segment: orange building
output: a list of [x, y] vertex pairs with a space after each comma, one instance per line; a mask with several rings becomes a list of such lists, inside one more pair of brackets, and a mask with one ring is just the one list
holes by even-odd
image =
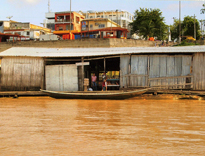
[[[74, 34], [73, 33], [81, 32], [81, 22], [84, 18], [84, 16], [79, 13], [75, 12], [71, 12], [71, 16], [70, 17], [70, 13], [69, 11], [67, 12], [56, 12], [55, 15], [55, 31], [52, 33], [63, 36], [64, 35], [69, 35], [70, 33]], [[71, 29], [70, 26], [70, 21], [71, 23]]]

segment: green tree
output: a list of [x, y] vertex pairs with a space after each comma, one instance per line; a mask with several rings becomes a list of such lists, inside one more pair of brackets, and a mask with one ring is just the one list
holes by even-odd
[[201, 14], [204, 14], [205, 12], [205, 2], [202, 6], [204, 7], [201, 9]]
[[140, 8], [140, 10], [136, 10], [134, 15], [135, 19], [130, 25], [132, 29], [131, 30], [131, 34], [136, 33], [141, 36], [141, 35], [145, 38], [147, 39], [149, 37], [156, 37], [159, 39], [164, 39], [166, 35], [167, 26], [165, 25], [164, 21], [164, 17], [162, 17], [162, 12], [158, 9], [154, 9]]
[[[184, 36], [190, 36], [194, 37], [194, 17], [190, 16], [185, 16], [182, 22], [181, 23], [181, 35]], [[179, 35], [179, 20], [175, 19], [174, 22], [174, 24], [170, 26], [171, 28], [171, 34], [172, 40], [177, 39], [178, 39]], [[199, 39], [200, 37], [200, 27], [199, 22], [196, 18], [195, 20], [196, 32], [196, 39]]]
[[[185, 18], [184, 16], [184, 19], [182, 23], [182, 28], [183, 36], [190, 36], [194, 37], [194, 17], [190, 16], [186, 16]], [[195, 20], [195, 24], [196, 28], [195, 26], [196, 30], [195, 28], [196, 32], [196, 39], [199, 39], [200, 37], [200, 25], [198, 20], [196, 18]]]
[[179, 35], [179, 20], [178, 19], [174, 19], [174, 24], [172, 25], [170, 25], [171, 37], [172, 40], [178, 39]]

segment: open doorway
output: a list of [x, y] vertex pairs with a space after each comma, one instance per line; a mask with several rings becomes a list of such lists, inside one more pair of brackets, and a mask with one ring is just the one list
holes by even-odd
[[[120, 86], [120, 66], [120, 58], [118, 57], [115, 58], [108, 58], [96, 60], [91, 60], [90, 63], [89, 70], [88, 74], [84, 74], [88, 76], [89, 74], [90, 85], [91, 83], [90, 87], [93, 88], [92, 83], [92, 78], [91, 78], [94, 72], [97, 78], [97, 90], [102, 90], [103, 76], [104, 72], [106, 74], [107, 84], [107, 89], [110, 90], [119, 90]], [[85, 71], [86, 73], [86, 70]]]

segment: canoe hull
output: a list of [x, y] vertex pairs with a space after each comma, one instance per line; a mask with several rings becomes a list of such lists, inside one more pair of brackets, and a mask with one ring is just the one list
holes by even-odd
[[46, 93], [51, 97], [58, 99], [126, 99], [134, 97], [142, 94], [146, 92], [149, 89], [139, 89], [141, 90], [124, 91], [117, 91], [111, 92], [113, 91], [105, 92], [100, 92], [102, 91], [96, 92], [64, 92], [56, 91], [40, 90], [45, 93]]

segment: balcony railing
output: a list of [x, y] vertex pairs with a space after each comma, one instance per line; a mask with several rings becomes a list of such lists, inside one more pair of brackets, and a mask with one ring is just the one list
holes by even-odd
[[[68, 22], [69, 24], [70, 20], [70, 19], [58, 19], [54, 21], [57, 22]], [[74, 19], [71, 19], [71, 23], [72, 22], [74, 22]]]

